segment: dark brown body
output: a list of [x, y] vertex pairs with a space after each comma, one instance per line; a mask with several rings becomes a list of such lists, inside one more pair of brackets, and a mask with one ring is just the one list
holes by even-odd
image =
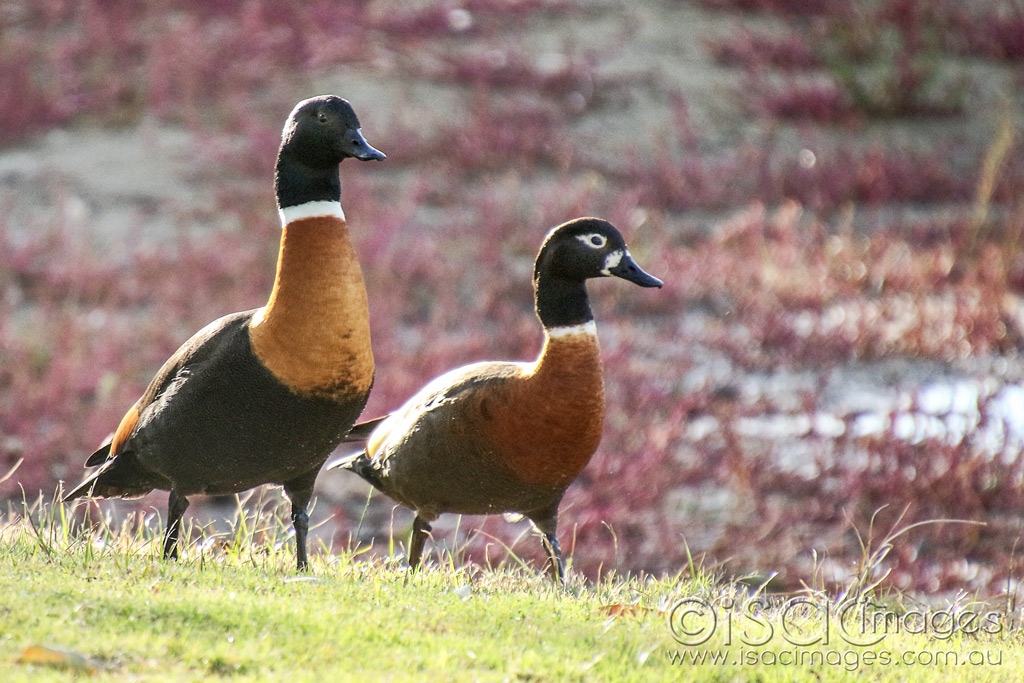
[[595, 336], [579, 335], [547, 341], [537, 363], [486, 362], [467, 366], [439, 377], [418, 394], [419, 399], [392, 415], [376, 429], [367, 449], [378, 488], [431, 522], [443, 513], [486, 514], [513, 512], [542, 517], [558, 504], [568, 486], [585, 467], [599, 444], [604, 413], [603, 388], [598, 344]]
[[142, 409], [136, 424], [107, 466], [75, 490], [97, 496], [141, 496], [155, 489], [174, 490], [180, 495], [237, 493], [265, 483], [304, 486], [306, 478], [314, 477], [331, 451], [344, 436], [365, 405], [368, 392], [357, 392], [342, 400], [299, 395], [280, 382], [252, 352], [249, 325], [255, 310], [223, 317], [197, 335], [172, 358], [160, 373], [165, 381], [153, 388], [153, 400]]

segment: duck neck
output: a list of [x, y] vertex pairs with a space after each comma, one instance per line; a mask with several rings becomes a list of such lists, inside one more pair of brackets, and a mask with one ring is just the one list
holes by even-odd
[[250, 325], [250, 336], [255, 353], [267, 368], [283, 383], [297, 393], [337, 397], [368, 392], [372, 383], [374, 366], [370, 345], [368, 303], [363, 276], [340, 203], [323, 199], [315, 199], [302, 204], [286, 206], [280, 210], [283, 225], [275, 281], [268, 303], [256, 312]]
[[[537, 315], [545, 331], [545, 342], [536, 365], [538, 371], [545, 366], [557, 366], [568, 359], [561, 358], [566, 351], [573, 357], [585, 351], [588, 356], [588, 361], [595, 369], [600, 379], [600, 358], [595, 324], [584, 282], [552, 276], [541, 270], [535, 276], [535, 304]], [[577, 368], [580, 372], [586, 368]]]
[[287, 148], [282, 148], [279, 153], [275, 171], [275, 190], [279, 207], [296, 207], [315, 201], [330, 201], [340, 203], [340, 180], [337, 164], [323, 168], [315, 168], [294, 159]]
[[542, 272], [536, 277], [535, 296], [536, 311], [545, 331], [544, 344], [533, 371], [534, 376], [549, 382], [566, 384], [561, 390], [567, 395], [578, 396], [585, 392], [603, 402], [603, 390], [600, 354], [595, 322], [589, 304], [584, 282], [552, 277]]
[[540, 271], [535, 278], [535, 304], [537, 315], [546, 330], [579, 325], [593, 321], [593, 315], [589, 305], [589, 301], [584, 282], [556, 277]]

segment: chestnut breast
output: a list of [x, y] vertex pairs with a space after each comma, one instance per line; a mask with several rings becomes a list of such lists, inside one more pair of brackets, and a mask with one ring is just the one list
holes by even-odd
[[253, 351], [274, 376], [296, 393], [337, 399], [368, 392], [373, 382], [374, 364], [371, 348], [367, 295], [361, 269], [344, 220], [330, 215], [293, 221], [284, 227], [274, 289], [266, 306], [254, 316], [249, 329]]
[[556, 487], [567, 486], [585, 468], [600, 442], [604, 415], [604, 396], [600, 352], [596, 336], [584, 334], [547, 338], [540, 359], [522, 377], [504, 384], [498, 395], [490, 396], [481, 391], [474, 398], [477, 408], [466, 412], [479, 414], [487, 428], [482, 435], [497, 460], [523, 483]]

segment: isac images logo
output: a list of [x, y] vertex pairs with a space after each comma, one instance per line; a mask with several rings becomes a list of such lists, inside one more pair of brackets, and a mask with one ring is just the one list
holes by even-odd
[[[690, 597], [674, 602], [667, 615], [670, 632], [682, 648], [669, 653], [670, 660], [681, 665], [834, 665], [853, 671], [866, 666], [1002, 665], [1002, 653], [1000, 649], [982, 647], [971, 649], [944, 647], [957, 635], [956, 642], [992, 643], [991, 637], [983, 640], [970, 636], [997, 636], [1005, 630], [1003, 615], [997, 612], [981, 612], [958, 608], [897, 612], [865, 599], [835, 603], [810, 597], [796, 597], [780, 604], [754, 599], [739, 603], [728, 599], [711, 602], [701, 597]], [[909, 640], [892, 638], [898, 634], [921, 635], [938, 647], [918, 650], [887, 648], [887, 640], [905, 642]]]

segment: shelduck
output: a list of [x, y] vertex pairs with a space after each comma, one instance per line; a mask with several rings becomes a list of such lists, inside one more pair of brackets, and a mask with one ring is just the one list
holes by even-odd
[[417, 568], [432, 521], [444, 513], [478, 514], [519, 513], [530, 519], [540, 534], [556, 581], [564, 580], [564, 564], [557, 536], [558, 507], [565, 491], [586, 466], [600, 443], [605, 408], [601, 358], [596, 329], [585, 286], [586, 279], [613, 275], [643, 287], [662, 287], [662, 281], [644, 272], [634, 261], [620, 233], [611, 223], [595, 218], [579, 218], [558, 226], [547, 235], [537, 257], [533, 277], [536, 311], [546, 336], [539, 357], [533, 362], [481, 361], [450, 371], [431, 381], [394, 413], [356, 426], [351, 438], [363, 437], [366, 449], [328, 464], [328, 468], [348, 469], [415, 513], [408, 555], [409, 567]]
[[275, 281], [266, 306], [221, 317], [193, 335], [164, 363], [140, 399], [127, 412], [108, 443], [91, 455], [84, 465], [98, 468], [65, 497], [140, 497], [155, 489], [170, 491], [163, 554], [176, 559], [180, 522], [193, 494], [231, 494], [265, 484], [280, 484], [291, 501], [298, 569], [307, 569], [308, 506], [317, 474], [331, 452], [351, 428], [366, 403], [374, 377], [367, 297], [363, 278], [340, 201], [339, 163], [345, 159], [383, 160], [385, 155], [366, 143], [356, 114], [346, 100], [329, 94], [298, 102], [286, 121], [276, 162], [275, 187], [282, 229]]

